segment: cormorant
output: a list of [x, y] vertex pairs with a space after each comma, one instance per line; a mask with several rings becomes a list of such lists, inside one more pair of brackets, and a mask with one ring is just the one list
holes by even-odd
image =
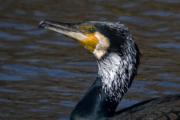
[[57, 32], [78, 41], [89, 51], [96, 57], [98, 66], [98, 72], [97, 77], [95, 81], [90, 88], [86, 94], [80, 101], [72, 112], [70, 116], [71, 120], [106, 120], [110, 119], [115, 120], [157, 120], [159, 119], [164, 120], [164, 118], [177, 120], [180, 119], [180, 95], [163, 97], [161, 98], [156, 98], [142, 102], [133, 106], [117, 112], [117, 107], [119, 103], [123, 96], [131, 85], [132, 81], [137, 73], [137, 69], [139, 64], [140, 54], [139, 50], [133, 39], [133, 38], [127, 27], [123, 24], [119, 22], [110, 22], [92, 21], [77, 23], [63, 23], [52, 21], [46, 20], [40, 22], [40, 27]]

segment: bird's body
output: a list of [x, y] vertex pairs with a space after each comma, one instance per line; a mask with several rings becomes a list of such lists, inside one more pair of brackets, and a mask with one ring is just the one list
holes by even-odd
[[[136, 74], [139, 63], [140, 52], [137, 46], [134, 41], [132, 36], [129, 31], [128, 28], [119, 22], [114, 23], [110, 22], [102, 22], [92, 21], [83, 23], [73, 24], [69, 24], [61, 23], [50, 21], [44, 21], [40, 23], [41, 27], [58, 32], [64, 35], [72, 38], [78, 41], [97, 58], [98, 70], [97, 78], [86, 94], [75, 107], [71, 114], [71, 120], [108, 120], [106, 119], [123, 120], [155, 120], [162, 117], [160, 115], [152, 112], [157, 110], [160, 112], [165, 111], [161, 113], [170, 113], [171, 111], [176, 112], [173, 114], [179, 113], [175, 116], [179, 116], [180, 108], [180, 100], [179, 96], [171, 97], [167, 97], [159, 99], [155, 99], [148, 101], [142, 103], [131, 107], [122, 111], [117, 112], [116, 110], [119, 103], [123, 96], [127, 91], [131, 84]], [[168, 112], [163, 110], [163, 106], [168, 108], [172, 106], [172, 110]], [[175, 105], [170, 103], [174, 101]], [[174, 107], [176, 104], [177, 108]]]
[[180, 120], [180, 95], [171, 95], [163, 97], [155, 98], [141, 102], [132, 106], [128, 108], [126, 108], [117, 112], [115, 116], [110, 119], [111, 120]]

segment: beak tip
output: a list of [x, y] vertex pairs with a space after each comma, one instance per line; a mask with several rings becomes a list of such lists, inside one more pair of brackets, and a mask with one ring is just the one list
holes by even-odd
[[40, 20], [38, 27], [41, 28], [45, 28], [46, 26], [46, 20], [42, 20], [41, 22]]

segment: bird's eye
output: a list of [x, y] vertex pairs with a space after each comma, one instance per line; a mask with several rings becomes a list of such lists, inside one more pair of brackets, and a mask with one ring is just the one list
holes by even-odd
[[90, 33], [94, 33], [96, 30], [97, 29], [93, 26], [81, 26], [80, 29], [84, 32]]

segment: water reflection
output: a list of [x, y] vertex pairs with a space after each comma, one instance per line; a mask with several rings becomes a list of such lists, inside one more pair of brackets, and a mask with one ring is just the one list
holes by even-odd
[[102, 20], [121, 21], [129, 27], [135, 38], [140, 48], [143, 55], [139, 73], [130, 90], [121, 103], [119, 107], [125, 107], [146, 99], [167, 94], [176, 94], [180, 92], [180, 66], [179, 45], [180, 31], [180, 27], [179, 0], [164, 0], [146, 1], [142, 0], [129, 2], [116, 0], [108, 0], [105, 2], [101, 0], [71, 0], [61, 1], [21, 0], [17, 1], [11, 0], [5, 0], [0, 7], [0, 80], [0, 119], [16, 119], [37, 120], [41, 119], [45, 120], [54, 119], [66, 120], [73, 108], [85, 91], [95, 79], [97, 70], [95, 60], [91, 54], [86, 51], [78, 44], [72, 40], [55, 33], [39, 29], [37, 26], [38, 22], [43, 19], [52, 19], [62, 21], [77, 22], [84, 20]]

